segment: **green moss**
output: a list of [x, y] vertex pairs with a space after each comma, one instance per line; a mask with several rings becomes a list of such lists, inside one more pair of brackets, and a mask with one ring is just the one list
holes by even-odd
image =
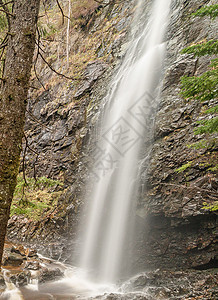
[[218, 211], [218, 201], [214, 201], [214, 203], [210, 204], [209, 204], [205, 202], [203, 208], [205, 210], [214, 211]]
[[188, 168], [192, 166], [192, 161], [189, 161], [189, 162], [181, 166], [181, 167], [175, 170], [179, 173], [184, 171]]
[[11, 215], [24, 215], [29, 218], [34, 220], [38, 220], [48, 213], [52, 209], [56, 206], [59, 198], [62, 192], [63, 183], [59, 181], [44, 177], [39, 177], [36, 182], [33, 178], [26, 178], [26, 183], [20, 174], [17, 180], [17, 184], [15, 190], [11, 208]]

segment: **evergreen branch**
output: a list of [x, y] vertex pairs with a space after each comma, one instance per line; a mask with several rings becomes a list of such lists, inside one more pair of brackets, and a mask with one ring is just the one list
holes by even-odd
[[201, 17], [205, 16], [209, 16], [211, 19], [215, 19], [218, 15], [218, 6], [217, 4], [213, 4], [215, 5], [206, 6], [199, 9], [194, 13], [191, 15], [195, 17], [197, 16]]
[[217, 97], [218, 95], [218, 69], [213, 69], [215, 70], [211, 70], [207, 71], [200, 76], [198, 77], [194, 77], [183, 76], [181, 79], [181, 93], [184, 98], [189, 99], [194, 99], [194, 98], [201, 101], [201, 102], [213, 99]]
[[214, 117], [208, 120], [199, 121], [198, 123], [204, 125], [194, 130], [194, 133], [197, 134], [209, 133], [211, 134], [215, 132], [218, 132], [218, 117]]
[[214, 55], [218, 54], [218, 41], [214, 40], [209, 40], [211, 41], [205, 42], [200, 44], [192, 45], [183, 49], [181, 52], [183, 54], [194, 54], [195, 58], [196, 56], [198, 57], [206, 55]]

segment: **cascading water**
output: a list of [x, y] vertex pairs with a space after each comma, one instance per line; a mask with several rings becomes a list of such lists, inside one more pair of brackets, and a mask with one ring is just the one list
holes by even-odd
[[[106, 98], [101, 127], [101, 133], [98, 140], [94, 157], [94, 165], [91, 174], [97, 179], [87, 197], [88, 207], [82, 223], [83, 228], [82, 233], [80, 255], [80, 266], [84, 269], [90, 271], [99, 281], [108, 282], [114, 282], [120, 275], [127, 263], [125, 254], [129, 251], [129, 234], [131, 230], [134, 205], [136, 199], [138, 166], [141, 148], [149, 140], [159, 91], [165, 48], [163, 41], [167, 26], [171, 0], [154, 0], [150, 20], [140, 20], [140, 26], [136, 21], [133, 29], [137, 28], [140, 33], [135, 33], [128, 51]], [[143, 5], [143, 1], [138, 2], [137, 18], [143, 19], [139, 10]]]

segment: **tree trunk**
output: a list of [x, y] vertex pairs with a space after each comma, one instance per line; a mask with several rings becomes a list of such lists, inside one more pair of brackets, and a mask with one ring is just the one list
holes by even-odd
[[5, 69], [0, 88], [0, 262], [1, 262], [7, 223], [9, 216], [11, 203], [16, 183], [16, 179], [18, 172], [24, 124], [29, 82], [34, 51], [36, 26], [38, 15], [40, 0], [15, 0], [13, 12], [14, 16], [10, 18], [10, 29], [5, 64]]

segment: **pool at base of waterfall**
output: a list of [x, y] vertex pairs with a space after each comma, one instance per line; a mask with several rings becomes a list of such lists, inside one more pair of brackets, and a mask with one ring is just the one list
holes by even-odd
[[82, 300], [135, 300], [133, 299], [142, 300], [175, 299], [207, 299], [213, 300], [217, 299], [218, 292], [216, 283], [218, 278], [217, 269], [203, 270], [185, 270], [181, 271], [165, 270], [157, 270], [140, 273], [122, 282], [116, 284], [98, 283], [87, 279], [85, 274], [81, 269], [67, 266], [65, 268], [64, 277], [59, 280], [46, 282], [39, 284], [37, 280], [33, 281], [26, 285], [18, 288], [15, 284], [7, 284], [6, 290], [0, 295], [0, 299], [5, 300], [45, 300], [49, 299], [60, 300], [71, 300], [75, 299]]

